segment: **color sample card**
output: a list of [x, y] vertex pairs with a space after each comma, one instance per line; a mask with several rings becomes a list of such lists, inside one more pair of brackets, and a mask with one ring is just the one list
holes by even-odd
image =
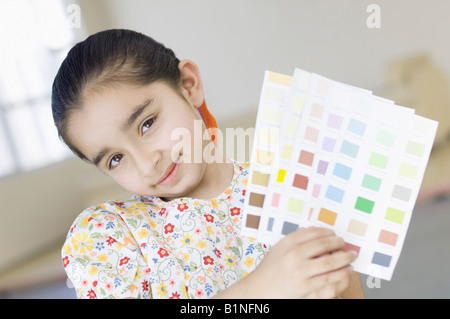
[[[273, 229], [278, 227], [279, 219], [279, 205], [286, 175], [293, 152], [298, 126], [301, 120], [303, 109], [308, 98], [308, 92], [311, 81], [311, 74], [302, 70], [296, 69], [293, 76], [292, 83], [280, 127], [280, 133], [278, 159], [276, 168], [270, 176], [266, 195], [266, 199], [261, 216], [260, 225], [257, 238], [264, 243], [274, 243], [279, 240], [280, 232], [274, 232]], [[295, 205], [293, 201], [289, 209], [297, 213], [301, 208], [302, 201], [296, 198]]]
[[251, 156], [251, 168], [249, 174], [244, 209], [242, 230], [248, 236], [256, 238], [262, 213], [270, 177], [272, 173], [278, 165], [279, 153], [279, 135], [280, 127], [292, 80], [292, 76], [282, 74], [274, 72], [266, 71], [261, 94], [255, 128], [255, 132]]
[[[274, 244], [298, 228], [312, 225], [330, 228], [345, 240], [347, 249], [355, 250], [359, 256], [352, 264], [356, 271], [390, 281], [401, 251], [411, 216], [435, 137], [438, 123], [415, 114], [413, 109], [398, 106], [392, 101], [375, 96], [368, 91], [333, 81], [319, 75], [296, 69], [292, 77], [282, 76], [276, 87], [282, 88], [283, 93], [262, 94], [256, 125], [268, 138], [255, 138], [252, 154], [247, 205], [245, 215], [246, 223], [242, 233], [256, 238], [263, 243]], [[276, 116], [265, 117], [268, 100], [272, 101], [271, 107], [279, 111]], [[272, 72], [266, 72], [263, 92], [276, 84], [268, 77]], [[282, 96], [274, 102], [266, 96]], [[266, 156], [267, 161], [262, 163], [259, 157]], [[251, 223], [253, 215], [258, 222]], [[257, 209], [253, 208], [251, 203], [257, 204]]]

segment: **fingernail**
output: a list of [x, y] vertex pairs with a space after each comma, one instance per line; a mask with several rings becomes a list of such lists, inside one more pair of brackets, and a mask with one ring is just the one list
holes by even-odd
[[358, 253], [356, 251], [352, 250], [349, 251], [352, 253], [353, 257], [353, 259], [356, 259], [358, 257]]

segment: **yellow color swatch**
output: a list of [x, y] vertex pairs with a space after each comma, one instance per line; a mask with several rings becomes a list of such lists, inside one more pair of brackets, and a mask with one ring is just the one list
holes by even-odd
[[262, 186], [268, 186], [270, 177], [270, 174], [263, 173], [255, 170], [254, 172], [253, 170], [252, 180], [252, 184], [254, 184]]
[[283, 85], [290, 86], [292, 82], [292, 76], [287, 75], [279, 73], [273, 72], [269, 72], [268, 80], [273, 83], [277, 83]]
[[283, 159], [287, 159], [288, 160], [290, 159], [292, 154], [293, 148], [291, 145], [285, 144], [282, 149], [282, 153], [281, 155]]
[[258, 137], [258, 142], [266, 144], [270, 144], [277, 145], [279, 140], [279, 131], [278, 129], [262, 127], [258, 129], [257, 133]]
[[274, 153], [266, 150], [262, 150], [258, 149], [256, 155], [256, 162], [261, 164], [268, 165], [272, 165], [274, 158]]
[[399, 175], [405, 177], [412, 179], [414, 179], [416, 178], [418, 174], [419, 168], [413, 165], [405, 163], [402, 163], [399, 170]]
[[283, 169], [279, 169], [277, 178], [277, 182], [282, 183], [283, 183], [286, 173], [286, 170]]
[[280, 109], [268, 107], [266, 106], [261, 109], [261, 113], [259, 114], [260, 118], [261, 121], [267, 123], [279, 125], [281, 122], [283, 111]]
[[301, 97], [294, 97], [294, 98], [291, 105], [292, 110], [293, 110], [297, 112], [301, 113], [303, 109], [305, 101], [305, 99]]
[[299, 121], [289, 120], [287, 127], [287, 134], [294, 137], [296, 136], [296, 134], [298, 127]]

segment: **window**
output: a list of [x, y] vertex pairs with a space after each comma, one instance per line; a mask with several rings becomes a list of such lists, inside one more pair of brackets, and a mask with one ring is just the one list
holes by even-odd
[[38, 168], [71, 156], [70, 152], [58, 139], [51, 112], [51, 87], [53, 79], [61, 62], [75, 41], [74, 28], [69, 22], [67, 6], [60, 0], [0, 0], [0, 155], [0, 177]]

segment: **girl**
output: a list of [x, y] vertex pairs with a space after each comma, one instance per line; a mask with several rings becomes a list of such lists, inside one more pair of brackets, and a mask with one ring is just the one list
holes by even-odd
[[[127, 30], [107, 30], [91, 36], [71, 49], [55, 77], [52, 96], [52, 107], [55, 123], [61, 138], [76, 155], [96, 166], [122, 186], [138, 195], [125, 202], [110, 201], [88, 208], [78, 216], [70, 230], [62, 250], [64, 267], [80, 298], [331, 298], [339, 296], [359, 297], [363, 295], [358, 275], [352, 274], [350, 263], [355, 257], [352, 252], [343, 252], [344, 242], [331, 231], [319, 228], [299, 229], [270, 249], [252, 239], [239, 234], [249, 164], [212, 157], [203, 151], [212, 144], [210, 140], [196, 141], [195, 124], [202, 121], [202, 130], [210, 133], [212, 141], [215, 137], [215, 121], [205, 106], [201, 77], [196, 64], [187, 60], [179, 61], [171, 50], [143, 34]], [[183, 132], [181, 141], [175, 133]]]

